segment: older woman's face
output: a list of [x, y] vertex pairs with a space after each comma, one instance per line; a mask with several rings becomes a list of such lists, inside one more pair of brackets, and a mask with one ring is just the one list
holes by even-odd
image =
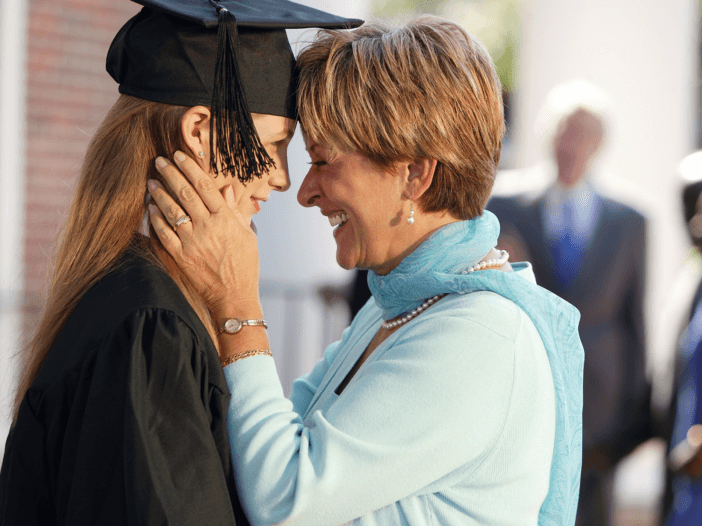
[[402, 178], [388, 170], [380, 169], [366, 157], [355, 152], [338, 152], [325, 145], [309, 141], [306, 137], [306, 146], [311, 158], [311, 167], [298, 191], [298, 201], [305, 207], [317, 206], [329, 220], [337, 246], [336, 258], [339, 265], [345, 269], [360, 268], [372, 269], [381, 274], [389, 273], [401, 260], [403, 252], [407, 249], [407, 236], [402, 236], [408, 226], [404, 216], [402, 206]]

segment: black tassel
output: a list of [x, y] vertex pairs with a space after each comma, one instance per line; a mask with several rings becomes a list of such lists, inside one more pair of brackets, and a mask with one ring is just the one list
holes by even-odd
[[[223, 173], [231, 173], [237, 176], [241, 182], [245, 184], [251, 181], [254, 176], [259, 178], [275, 164], [262, 145], [250, 114], [239, 71], [237, 58], [238, 42], [238, 31], [235, 17], [226, 9], [213, 0], [209, 1], [217, 8], [218, 18], [218, 44], [211, 111], [212, 115], [210, 139], [210, 149], [213, 153], [211, 163], [214, 173], [218, 174], [218, 161]], [[214, 149], [214, 140], [216, 136], [216, 149]]]

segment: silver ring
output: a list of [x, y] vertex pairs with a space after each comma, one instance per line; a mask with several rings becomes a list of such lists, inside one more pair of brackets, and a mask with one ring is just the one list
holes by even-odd
[[175, 223], [172, 230], [176, 231], [179, 226], [186, 223], [191, 222], [191, 220], [190, 216], [186, 215], [180, 217]]

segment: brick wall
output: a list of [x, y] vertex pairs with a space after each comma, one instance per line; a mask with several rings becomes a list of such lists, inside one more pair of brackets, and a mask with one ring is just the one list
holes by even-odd
[[29, 3], [27, 51], [26, 206], [24, 259], [25, 267], [25, 334], [30, 334], [41, 312], [47, 281], [47, 270], [53, 247], [53, 242], [71, 199], [88, 142], [100, 122], [117, 97], [117, 85], [105, 71], [105, 58], [109, 45], [119, 28], [139, 10], [139, 6], [127, 0], [34, 0]]

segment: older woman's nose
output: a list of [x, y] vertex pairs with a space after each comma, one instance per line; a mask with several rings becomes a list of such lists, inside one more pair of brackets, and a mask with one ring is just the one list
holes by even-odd
[[315, 200], [321, 196], [317, 179], [312, 172], [314, 170], [310, 170], [303, 180], [297, 195], [298, 202], [305, 207], [311, 207], [315, 205]]

